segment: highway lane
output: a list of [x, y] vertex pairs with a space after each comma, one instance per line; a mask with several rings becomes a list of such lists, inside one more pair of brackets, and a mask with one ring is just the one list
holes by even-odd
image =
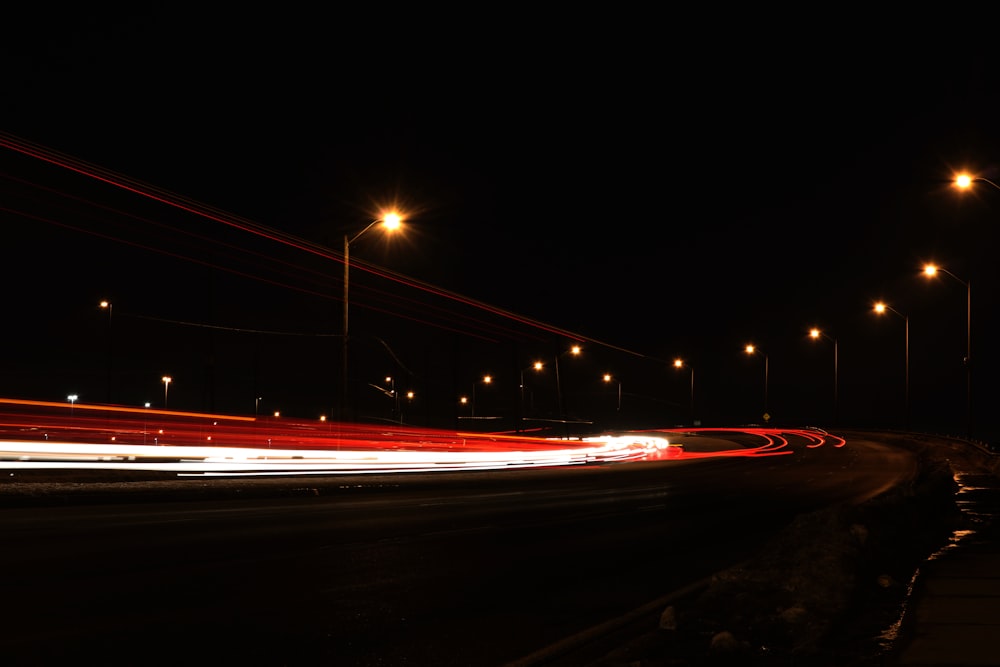
[[[638, 462], [560, 469], [290, 480], [287, 493], [262, 497], [0, 509], [4, 543], [0, 558], [5, 575], [0, 590], [5, 610], [0, 649], [10, 664], [59, 664], [93, 662], [104, 664], [385, 665], [502, 665], [741, 560], [799, 513], [840, 501], [859, 502], [916, 472], [911, 454], [867, 439], [850, 439], [844, 447], [810, 447], [808, 441], [793, 436], [789, 454]], [[696, 449], [699, 436], [670, 435]]]

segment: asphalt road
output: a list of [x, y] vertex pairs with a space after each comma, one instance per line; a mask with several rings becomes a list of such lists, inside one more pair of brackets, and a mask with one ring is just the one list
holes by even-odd
[[791, 454], [616, 464], [582, 468], [450, 474], [302, 479], [271, 485], [267, 494], [255, 491], [255, 482], [229, 483], [226, 493], [207, 493], [200, 481], [195, 500], [171, 486], [165, 500], [142, 486], [92, 505], [80, 494], [72, 502], [25, 506], [8, 501], [0, 512], [3, 619], [0, 650], [7, 665], [97, 664], [386, 665], [503, 665], [741, 560], [800, 513], [838, 502], [860, 502], [916, 472], [911, 453], [866, 440], [849, 440], [846, 446], [809, 448], [804, 440], [794, 439]]

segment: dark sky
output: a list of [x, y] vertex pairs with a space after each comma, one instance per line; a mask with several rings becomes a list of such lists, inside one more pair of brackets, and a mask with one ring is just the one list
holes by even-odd
[[[817, 33], [769, 28], [766, 16], [735, 17], [727, 28], [686, 16], [594, 15], [479, 18], [451, 16], [190, 15], [145, 8], [126, 14], [26, 18], [19, 34], [4, 44], [3, 132], [95, 167], [223, 212], [216, 217], [255, 225], [316, 246], [298, 250], [2, 148], [7, 243], [2, 277], [15, 293], [6, 333], [16, 353], [0, 394], [61, 398], [75, 382], [105, 400], [106, 324], [92, 302], [107, 295], [118, 305], [111, 336], [115, 403], [154, 399], [162, 367], [200, 379], [170, 388], [193, 409], [245, 409], [247, 395], [270, 394], [307, 412], [330, 408], [326, 390], [292, 391], [273, 365], [296, 369], [295, 384], [323, 386], [336, 373], [342, 265], [318, 248], [340, 253], [343, 236], [365, 228], [378, 206], [395, 202], [409, 213], [407, 235], [389, 245], [373, 234], [352, 245], [352, 257], [398, 274], [397, 279], [352, 274], [352, 330], [391, 350], [409, 378], [448, 377], [442, 405], [486, 369], [507, 376], [577, 337], [594, 353], [567, 380], [583, 388], [599, 370], [619, 374], [625, 395], [684, 421], [688, 377], [661, 363], [681, 355], [695, 365], [698, 409], [704, 419], [760, 419], [760, 362], [740, 352], [752, 340], [768, 353], [768, 412], [792, 420], [870, 419], [899, 424], [907, 386], [911, 415], [932, 416], [935, 428], [965, 430], [966, 281], [973, 291], [974, 423], [986, 422], [998, 359], [990, 349], [997, 303], [994, 253], [1000, 191], [982, 183], [976, 193], [959, 196], [947, 186], [954, 169], [969, 168], [997, 182], [997, 79], [962, 27], [933, 23], [887, 40], [885, 33], [844, 16]], [[873, 318], [869, 306], [882, 297], [909, 318], [910, 346], [905, 349], [903, 318]], [[933, 259], [961, 278], [928, 284], [918, 270]], [[224, 351], [249, 359], [230, 389]], [[534, 320], [541, 328], [462, 303], [462, 297]], [[810, 341], [804, 333], [815, 324], [837, 341], [835, 366], [831, 341]], [[208, 360], [188, 371], [180, 357], [194, 348]], [[454, 293], [449, 299], [406, 284], [410, 279]], [[209, 344], [195, 325], [220, 326]], [[359, 357], [357, 383], [371, 362]], [[220, 333], [226, 327], [272, 334]]]

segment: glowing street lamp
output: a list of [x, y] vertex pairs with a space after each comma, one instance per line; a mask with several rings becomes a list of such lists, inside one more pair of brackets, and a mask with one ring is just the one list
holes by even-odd
[[749, 355], [760, 354], [764, 357], [764, 412], [763, 417], [765, 421], [769, 420], [770, 416], [768, 412], [768, 368], [769, 364], [768, 359], [768, 355], [760, 350], [754, 344], [747, 344], [744, 351]]
[[909, 318], [883, 302], [877, 302], [874, 306], [874, 311], [878, 314], [883, 314], [888, 311], [893, 313], [904, 319], [904, 356], [905, 370], [904, 377], [905, 381], [904, 402], [904, 428], [908, 428], [909, 424], [908, 416], [909, 410]]
[[523, 423], [526, 416], [525, 405], [525, 395], [524, 372], [526, 370], [533, 370], [537, 372], [543, 370], [544, 366], [541, 361], [536, 361], [530, 366], [520, 371], [519, 385], [520, 391], [520, 419], [518, 420], [517, 431], [520, 432], [523, 427]]
[[72, 418], [75, 403], [78, 399], [78, 394], [71, 394], [67, 396], [67, 398], [71, 405], [71, 416]]
[[695, 421], [695, 405], [694, 398], [695, 394], [694, 390], [695, 382], [695, 372], [693, 366], [685, 363], [682, 358], [676, 358], [673, 363], [674, 367], [678, 369], [687, 368], [690, 370], [690, 393], [691, 415], [692, 425]]
[[[966, 417], [966, 422], [967, 436], [971, 436], [971, 281], [964, 281], [946, 269], [933, 264], [925, 264], [923, 271], [924, 275], [928, 277], [935, 277], [939, 273], [944, 273], [966, 287], [967, 297], [967, 348], [964, 363], [966, 368], [967, 384]], [[985, 179], [974, 179], [977, 180], [987, 180]]]
[[[476, 392], [476, 382], [473, 382], [471, 395], [471, 411], [470, 415], [473, 419], [475, 416]], [[481, 379], [482, 383], [488, 385], [492, 383], [493, 379], [492, 375], [486, 375]], [[470, 402], [466, 396], [461, 396], [459, 402], [463, 405], [469, 404]]]
[[565, 416], [565, 411], [563, 403], [563, 398], [561, 390], [561, 382], [559, 368], [559, 359], [562, 355], [569, 354], [573, 356], [579, 356], [583, 350], [579, 344], [574, 344], [566, 351], [560, 354], [556, 354], [555, 359], [555, 368], [557, 395], [557, 408], [559, 412], [559, 417], [562, 421]]
[[810, 337], [814, 339], [825, 338], [833, 343], [834, 347], [834, 424], [836, 425], [839, 414], [839, 399], [838, 392], [839, 388], [838, 371], [838, 344], [837, 340], [831, 337], [817, 328], [812, 328], [809, 333]]
[[620, 380], [616, 379], [613, 375], [609, 373], [605, 373], [602, 378], [605, 383], [610, 383], [614, 382], [617, 383], [617, 410], [619, 413], [621, 409], [622, 393], [622, 384]]
[[107, 403], [112, 404], [112, 376], [113, 354], [113, 323], [112, 318], [113, 306], [110, 301], [104, 300], [99, 303], [99, 308], [107, 310], [108, 316], [108, 339], [107, 362]]
[[961, 191], [965, 191], [970, 190], [975, 182], [983, 182], [988, 184], [999, 190], [1000, 190], [1000, 185], [986, 178], [972, 175], [967, 172], [963, 172], [955, 175], [953, 182], [954, 187]]
[[162, 381], [164, 385], [164, 409], [167, 409], [168, 401], [168, 388], [173, 379], [169, 376], [163, 376]]
[[344, 265], [343, 294], [342, 367], [342, 393], [340, 409], [342, 421], [346, 420], [346, 405], [348, 398], [348, 365], [349, 333], [349, 286], [350, 264], [350, 245], [380, 222], [386, 231], [392, 232], [400, 228], [402, 221], [401, 215], [397, 211], [386, 212], [381, 218], [374, 220], [352, 238], [345, 234], [343, 247]]

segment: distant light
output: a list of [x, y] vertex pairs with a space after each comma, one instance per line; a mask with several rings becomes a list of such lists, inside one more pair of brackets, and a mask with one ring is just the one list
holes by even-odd
[[819, 338], [821, 334], [820, 330], [816, 328], [812, 328], [809, 333], [810, 337], [815, 338]]
[[938, 271], [938, 267], [933, 264], [927, 264], [924, 266], [923, 273], [926, 275], [932, 277], [936, 275]]
[[974, 180], [972, 176], [964, 172], [956, 175], [954, 180], [954, 184], [958, 189], [965, 190], [971, 188], [973, 180]]
[[885, 312], [886, 308], [886, 304], [882, 302], [879, 302], [874, 305], [874, 308], [875, 312], [880, 314]]

